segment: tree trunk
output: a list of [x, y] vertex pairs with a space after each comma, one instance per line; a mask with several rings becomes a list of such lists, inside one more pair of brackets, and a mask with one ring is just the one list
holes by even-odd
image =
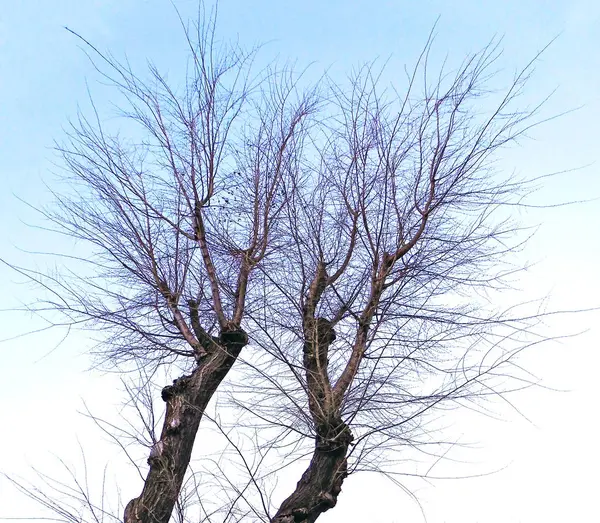
[[[310, 464], [302, 476], [294, 492], [283, 502], [278, 511], [271, 521], [273, 523], [314, 523], [321, 514], [336, 505], [343, 481], [347, 476], [347, 451], [353, 437], [347, 425], [340, 421], [337, 425], [336, 435], [332, 437], [325, 437], [318, 434], [315, 449]], [[334, 425], [328, 425], [330, 429]]]
[[167, 404], [165, 418], [160, 439], [152, 448], [148, 462], [150, 467], [140, 496], [131, 500], [127, 505], [124, 512], [124, 523], [168, 523], [179, 494], [186, 471], [189, 464], [196, 436], [202, 416], [212, 396], [231, 368], [241, 350], [249, 342], [245, 331], [238, 330], [231, 332], [222, 332], [219, 341], [219, 347], [202, 359], [197, 368], [189, 375], [183, 376], [162, 390], [162, 398]]
[[349, 428], [343, 421], [337, 407], [332, 401], [332, 391], [327, 369], [329, 346], [337, 337], [330, 321], [323, 318], [314, 318], [314, 305], [318, 300], [326, 273], [321, 265], [321, 272], [316, 275], [311, 285], [312, 307], [305, 308], [304, 325], [305, 342], [303, 348], [303, 362], [307, 381], [309, 408], [313, 420], [316, 437], [315, 449], [310, 464], [297, 484], [295, 491], [283, 502], [275, 516], [271, 519], [271, 523], [313, 523], [324, 512], [336, 505], [343, 481], [347, 476], [347, 452], [353, 437]]

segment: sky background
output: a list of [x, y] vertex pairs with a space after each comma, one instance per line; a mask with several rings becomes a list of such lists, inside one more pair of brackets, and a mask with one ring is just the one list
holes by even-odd
[[[549, 204], [600, 197], [597, 156], [600, 113], [600, 3], [593, 1], [332, 1], [287, 2], [222, 0], [219, 9], [219, 33], [226, 38], [237, 38], [244, 47], [264, 42], [264, 60], [276, 57], [337, 75], [374, 58], [391, 59], [391, 74], [413, 64], [437, 18], [435, 57], [459, 61], [466, 53], [481, 49], [493, 36], [502, 36], [505, 53], [500, 63], [509, 73], [523, 66], [554, 37], [558, 38], [540, 60], [524, 97], [532, 104], [556, 89], [545, 110], [548, 115], [578, 109], [535, 130], [530, 138], [501, 156], [498, 167], [529, 178], [572, 168], [581, 168], [549, 180], [533, 199], [536, 204]], [[496, 420], [468, 413], [451, 414], [449, 435], [474, 444], [472, 450], [456, 449], [455, 461], [441, 464], [436, 476], [479, 476], [466, 479], [442, 479], [428, 482], [400, 477], [420, 503], [382, 477], [356, 475], [346, 481], [337, 507], [322, 517], [324, 523], [339, 521], [461, 523], [592, 521], [597, 515], [597, 476], [600, 465], [598, 426], [599, 313], [558, 316], [548, 321], [548, 335], [583, 332], [580, 336], [529, 351], [523, 362], [549, 387], [527, 390], [514, 399], [523, 416], [499, 403]], [[79, 107], [88, 108], [88, 85], [100, 109], [110, 115], [110, 99], [77, 41], [63, 26], [71, 27], [99, 48], [130, 59], [133, 66], [142, 71], [148, 58], [175, 77], [186, 60], [182, 36], [172, 5], [166, 0], [23, 0], [4, 3], [0, 17], [0, 257], [18, 265], [48, 267], [26, 250], [70, 252], [70, 243], [29, 225], [40, 222], [32, 210], [50, 201], [47, 187], [55, 158], [51, 148]], [[0, 471], [31, 477], [30, 465], [50, 474], [56, 470], [56, 456], [77, 466], [80, 441], [95, 463], [120, 462], [119, 450], [107, 443], [89, 421], [79, 415], [84, 401], [101, 414], [115, 412], [121, 398], [117, 376], [86, 370], [91, 364], [84, 351], [91, 344], [85, 334], [75, 333], [53, 351], [62, 333], [46, 332], [0, 343]], [[519, 212], [523, 223], [541, 226], [519, 260], [536, 263], [519, 279], [523, 300], [549, 296], [551, 309], [573, 310], [599, 306], [600, 206], [599, 201], [573, 206]], [[36, 318], [7, 310], [36, 298], [36, 289], [2, 265], [0, 275], [4, 311], [0, 313], [0, 339], [7, 339], [42, 326]], [[0, 516], [30, 517], [38, 512], [0, 477]], [[196, 16], [196, 1], [175, 0], [184, 18]], [[125, 500], [138, 493], [139, 484], [123, 486]]]

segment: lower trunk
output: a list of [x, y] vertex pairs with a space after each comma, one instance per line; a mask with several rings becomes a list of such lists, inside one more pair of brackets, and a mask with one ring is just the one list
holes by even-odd
[[165, 418], [160, 439], [152, 448], [148, 462], [150, 467], [141, 495], [131, 500], [125, 508], [124, 523], [168, 523], [179, 494], [186, 471], [190, 461], [196, 435], [203, 414], [212, 396], [232, 366], [243, 346], [247, 344], [247, 335], [242, 331], [221, 333], [220, 347], [204, 358], [193, 372], [174, 381], [173, 385], [165, 387], [162, 392], [162, 398], [167, 404]]
[[299, 481], [294, 492], [284, 501], [276, 514], [272, 519], [270, 523], [314, 523], [321, 514], [336, 505], [343, 481], [347, 476], [347, 452], [353, 436], [348, 428], [344, 423], [343, 428], [333, 440], [318, 438], [316, 446], [310, 464]]

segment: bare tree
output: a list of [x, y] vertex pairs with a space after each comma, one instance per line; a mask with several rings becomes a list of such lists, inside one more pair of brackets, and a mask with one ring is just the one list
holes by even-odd
[[[56, 195], [57, 207], [45, 213], [59, 231], [90, 245], [89, 273], [37, 277], [54, 297], [44, 307], [64, 314], [66, 324], [86, 324], [104, 333], [100, 349], [104, 361], [154, 370], [160, 365], [182, 374], [161, 392], [166, 408], [159, 432], [147, 424], [151, 445], [142, 493], [125, 506], [124, 523], [168, 523], [176, 508], [182, 522], [182, 489], [200, 423], [215, 392], [220, 388], [241, 411], [236, 423], [276, 434], [268, 443], [255, 441], [261, 460], [249, 460], [220, 420], [213, 420], [240, 457], [250, 480], [235, 492], [223, 521], [260, 520], [276, 523], [312, 522], [336, 504], [344, 480], [353, 470], [374, 469], [389, 473], [382, 464], [396, 451], [440, 444], [427, 424], [428, 415], [528, 385], [514, 359], [523, 348], [544, 340], [532, 330], [541, 316], [497, 309], [489, 299], [515, 269], [503, 262], [518, 246], [518, 230], [505, 207], [517, 204], [530, 185], [502, 177], [493, 170], [495, 154], [532, 127], [538, 107], [522, 112], [513, 107], [532, 68], [529, 63], [500, 95], [486, 90], [500, 50], [495, 43], [468, 57], [457, 69], [431, 76], [428, 42], [403, 91], [386, 88], [374, 63], [360, 69], [344, 83], [324, 76], [313, 85], [289, 69], [271, 68], [253, 73], [254, 52], [218, 43], [212, 18], [185, 32], [191, 56], [185, 85], [177, 89], [152, 65], [148, 79], [85, 42], [100, 73], [124, 96], [123, 115], [135, 125], [130, 140], [108, 130], [97, 112], [94, 119], [80, 116], [60, 149], [70, 190]], [[287, 447], [297, 454], [310, 453], [310, 461], [296, 488], [275, 510], [260, 481], [272, 473], [264, 456], [273, 449], [284, 455]], [[194, 484], [193, 491], [202, 496], [203, 484]], [[222, 384], [235, 362], [237, 370]], [[256, 499], [246, 497], [248, 485]]]
[[[266, 260], [259, 268], [270, 296], [258, 310], [248, 311], [253, 341], [272, 357], [251, 366], [258, 380], [247, 390], [250, 396], [263, 395], [264, 401], [247, 399], [239, 404], [273, 425], [279, 424], [315, 442], [311, 460], [292, 494], [280, 506], [272, 522], [313, 521], [336, 504], [344, 479], [351, 470], [377, 468], [395, 451], [407, 446], [422, 448], [439, 443], [425, 424], [426, 415], [530, 384], [528, 375], [519, 372], [514, 360], [522, 349], [545, 339], [533, 331], [540, 318], [539, 314], [519, 315], [515, 308], [501, 311], [489, 302], [490, 293], [506, 284], [505, 277], [515, 269], [503, 264], [501, 259], [518, 246], [509, 244], [518, 229], [500, 209], [524, 192], [526, 184], [500, 177], [492, 171], [493, 154], [528, 130], [534, 110], [523, 113], [510, 108], [528, 75], [529, 67], [519, 73], [486, 116], [475, 111], [474, 102], [480, 103], [489, 71], [499, 54], [492, 44], [466, 60], [456, 71], [436, 77], [432, 86], [427, 82], [427, 47], [403, 94], [387, 95], [379, 85], [380, 72], [368, 65], [351, 78], [348, 89], [329, 82], [330, 112], [321, 138], [314, 140], [313, 162], [296, 171], [293, 184], [286, 192], [288, 202], [281, 236], [287, 239], [286, 257]], [[412, 91], [419, 73], [424, 73], [420, 98]], [[516, 379], [509, 387], [504, 383], [509, 375]]]
[[312, 93], [296, 95], [293, 75], [275, 70], [256, 83], [248, 67], [253, 56], [236, 48], [215, 48], [213, 23], [198, 28], [197, 40], [189, 39], [191, 56], [190, 75], [180, 97], [153, 68], [150, 83], [145, 83], [127, 68], [108, 57], [101, 57], [113, 76], [106, 76], [120, 89], [130, 103], [126, 116], [141, 126], [146, 136], [137, 144], [108, 136], [99, 120], [93, 123], [81, 117], [72, 130], [69, 143], [59, 148], [79, 191], [75, 197], [56, 194], [60, 211], [47, 216], [70, 236], [90, 242], [97, 250], [92, 263], [106, 280], [75, 283], [57, 280], [61, 300], [50, 304], [73, 318], [78, 317], [110, 329], [112, 334], [105, 342], [109, 358], [122, 362], [136, 357], [151, 363], [184, 359], [191, 372], [179, 378], [161, 394], [168, 407], [161, 434], [148, 459], [150, 466], [143, 491], [125, 510], [125, 521], [167, 521], [172, 513], [187, 468], [199, 422], [209, 400], [249, 339], [242, 326], [250, 276], [261, 261], [272, 254], [271, 227], [285, 206], [280, 189], [302, 147], [302, 138], [317, 104]]

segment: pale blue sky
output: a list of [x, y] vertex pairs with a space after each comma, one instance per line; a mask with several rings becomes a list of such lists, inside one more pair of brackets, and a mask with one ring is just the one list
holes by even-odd
[[[516, 1], [314, 1], [293, 2], [221, 0], [219, 26], [222, 37], [238, 37], [243, 46], [267, 42], [262, 56], [297, 61], [300, 67], [312, 63], [315, 74], [328, 67], [336, 75], [374, 57], [392, 58], [392, 66], [412, 65], [437, 17], [436, 55], [459, 60], [468, 52], [481, 48], [492, 36], [504, 36], [502, 65], [510, 72], [523, 65], [556, 35], [560, 37], [542, 57], [525, 96], [533, 102], [558, 87], [546, 110], [551, 114], [581, 106], [579, 110], [534, 131], [532, 138], [501, 157], [500, 167], [532, 177], [554, 171], [590, 164], [586, 169], [550, 180], [535, 200], [546, 203], [600, 196], [597, 131], [600, 116], [600, 4], [592, 0]], [[18, 263], [38, 263], [14, 247], [35, 250], [69, 250], [71, 245], [21, 223], [34, 221], [33, 213], [15, 198], [15, 194], [36, 206], [49, 201], [43, 181], [51, 179], [52, 144], [79, 106], [87, 110], [86, 80], [102, 110], [110, 112], [107, 96], [77, 40], [62, 27], [75, 29], [102, 50], [109, 50], [119, 57], [126, 55], [140, 71], [148, 58], [176, 76], [184, 61], [182, 35], [171, 4], [166, 0], [12, 0], [0, 9], [0, 255]], [[406, 480], [421, 499], [428, 523], [479, 523], [592, 521], [597, 515], [595, 488], [600, 461], [597, 439], [599, 343], [597, 312], [579, 317], [557, 318], [549, 323], [549, 334], [592, 328], [592, 332], [526, 356], [528, 366], [550, 386], [573, 391], [562, 394], [541, 390], [525, 392], [517, 402], [533, 424], [502, 410], [507, 421], [496, 422], [471, 415], [457, 415], [453, 434], [466, 434], [466, 440], [480, 442], [481, 450], [456, 455], [470, 463], [445, 465], [444, 475], [470, 475], [509, 466], [494, 476], [428, 484]], [[0, 469], [25, 474], [28, 462], [52, 467], [50, 452], [76, 463], [75, 434], [85, 443], [95, 442], [99, 434], [76, 414], [82, 399], [108, 410], [118, 402], [114, 377], [83, 373], [89, 363], [82, 354], [86, 338], [79, 333], [46, 358], [59, 334], [46, 334], [0, 344]], [[539, 262], [519, 282], [529, 298], [551, 294], [553, 308], [581, 308], [599, 305], [600, 203], [522, 214], [525, 222], [543, 225], [522, 258]], [[338, 507], [321, 518], [323, 522], [358, 521], [417, 523], [423, 521], [419, 507], [401, 491], [382, 480], [358, 476], [346, 482]], [[36, 298], [31, 287], [2, 267], [0, 271], [5, 307]], [[0, 515], [24, 516], [35, 513], [31, 505], [17, 499], [0, 479]], [[38, 323], [22, 314], [0, 313], [0, 339], [23, 332]], [[184, 17], [195, 16], [196, 0], [174, 0]], [[119, 459], [115, 448], [99, 445], [98, 459]], [[375, 511], [360, 500], [367, 494], [379, 504]]]

